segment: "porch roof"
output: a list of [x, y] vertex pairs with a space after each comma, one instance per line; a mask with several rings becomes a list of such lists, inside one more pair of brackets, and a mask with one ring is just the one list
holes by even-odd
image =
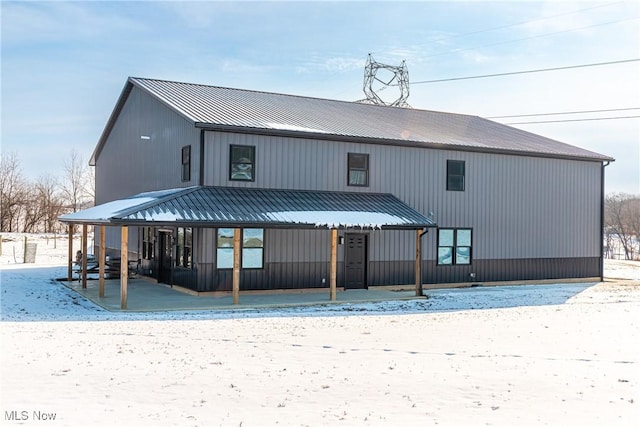
[[197, 186], [142, 193], [123, 199], [113, 201], [71, 214], [64, 215], [59, 218], [62, 222], [101, 225], [114, 225], [211, 227], [300, 228], [417, 229], [437, 226], [434, 221], [418, 212], [391, 194], [248, 188], [242, 187], [224, 187]]

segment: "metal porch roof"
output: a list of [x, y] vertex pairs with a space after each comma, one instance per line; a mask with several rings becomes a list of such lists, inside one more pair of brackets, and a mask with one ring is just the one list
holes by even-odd
[[78, 212], [61, 216], [59, 220], [69, 223], [80, 223], [100, 225], [136, 225], [210, 227], [306, 228], [414, 229], [419, 229], [436, 226], [435, 222], [421, 214], [391, 194], [269, 189], [234, 187], [212, 187], [199, 186], [138, 194], [131, 197], [106, 203]]

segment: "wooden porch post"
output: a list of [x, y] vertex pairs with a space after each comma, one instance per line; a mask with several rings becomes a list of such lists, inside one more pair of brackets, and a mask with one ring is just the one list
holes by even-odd
[[87, 288], [87, 264], [88, 252], [87, 254], [88, 244], [87, 242], [88, 238], [88, 228], [87, 224], [82, 224], [82, 264], [81, 268], [82, 274], [82, 288], [85, 289]]
[[74, 227], [73, 223], [69, 223], [68, 226], [68, 282], [72, 282], [73, 279], [72, 274], [73, 273], [72, 269], [74, 256], [73, 253], [73, 227]]
[[233, 285], [232, 283], [233, 304], [235, 305], [239, 304], [240, 273], [240, 263], [241, 259], [240, 255], [241, 247], [241, 228], [234, 228], [234, 245], [233, 272]]
[[415, 290], [416, 296], [421, 296], [421, 282], [422, 278], [421, 269], [421, 242], [422, 230], [416, 230], [416, 248], [415, 271]]
[[335, 228], [331, 228], [331, 248], [330, 271], [330, 300], [335, 302], [336, 298], [337, 276], [337, 252], [338, 230]]
[[121, 226], [121, 267], [120, 271], [121, 297], [121, 309], [125, 310], [127, 308], [128, 276], [128, 226]]
[[105, 238], [106, 234], [105, 230], [105, 226], [99, 226], [99, 237], [100, 241], [99, 246], [99, 298], [104, 298], [105, 284], [105, 278], [106, 250], [106, 245]]

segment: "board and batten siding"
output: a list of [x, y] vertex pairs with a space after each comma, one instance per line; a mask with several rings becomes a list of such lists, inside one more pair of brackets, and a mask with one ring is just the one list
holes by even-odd
[[[473, 259], [575, 258], [600, 256], [600, 210], [601, 162], [585, 161], [383, 145], [217, 132], [205, 132], [205, 185], [390, 193], [427, 216], [431, 211], [440, 227], [468, 227], [473, 229]], [[370, 239], [370, 260], [410, 260], [414, 255], [413, 234], [401, 231], [372, 232]], [[256, 146], [255, 182], [229, 181], [229, 148], [232, 144]], [[349, 152], [369, 154], [369, 187], [347, 186], [347, 156]], [[464, 160], [466, 165], [465, 192], [446, 191], [446, 160]], [[424, 238], [424, 259], [436, 259], [436, 233], [433, 229]]]

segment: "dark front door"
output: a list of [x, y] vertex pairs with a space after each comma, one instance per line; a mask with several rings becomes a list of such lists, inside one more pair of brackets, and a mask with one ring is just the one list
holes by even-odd
[[158, 275], [158, 281], [162, 283], [171, 284], [172, 254], [172, 234], [169, 232], [165, 232], [161, 231], [159, 234], [159, 238]]
[[366, 281], [367, 251], [367, 234], [345, 234], [345, 289], [367, 289]]

